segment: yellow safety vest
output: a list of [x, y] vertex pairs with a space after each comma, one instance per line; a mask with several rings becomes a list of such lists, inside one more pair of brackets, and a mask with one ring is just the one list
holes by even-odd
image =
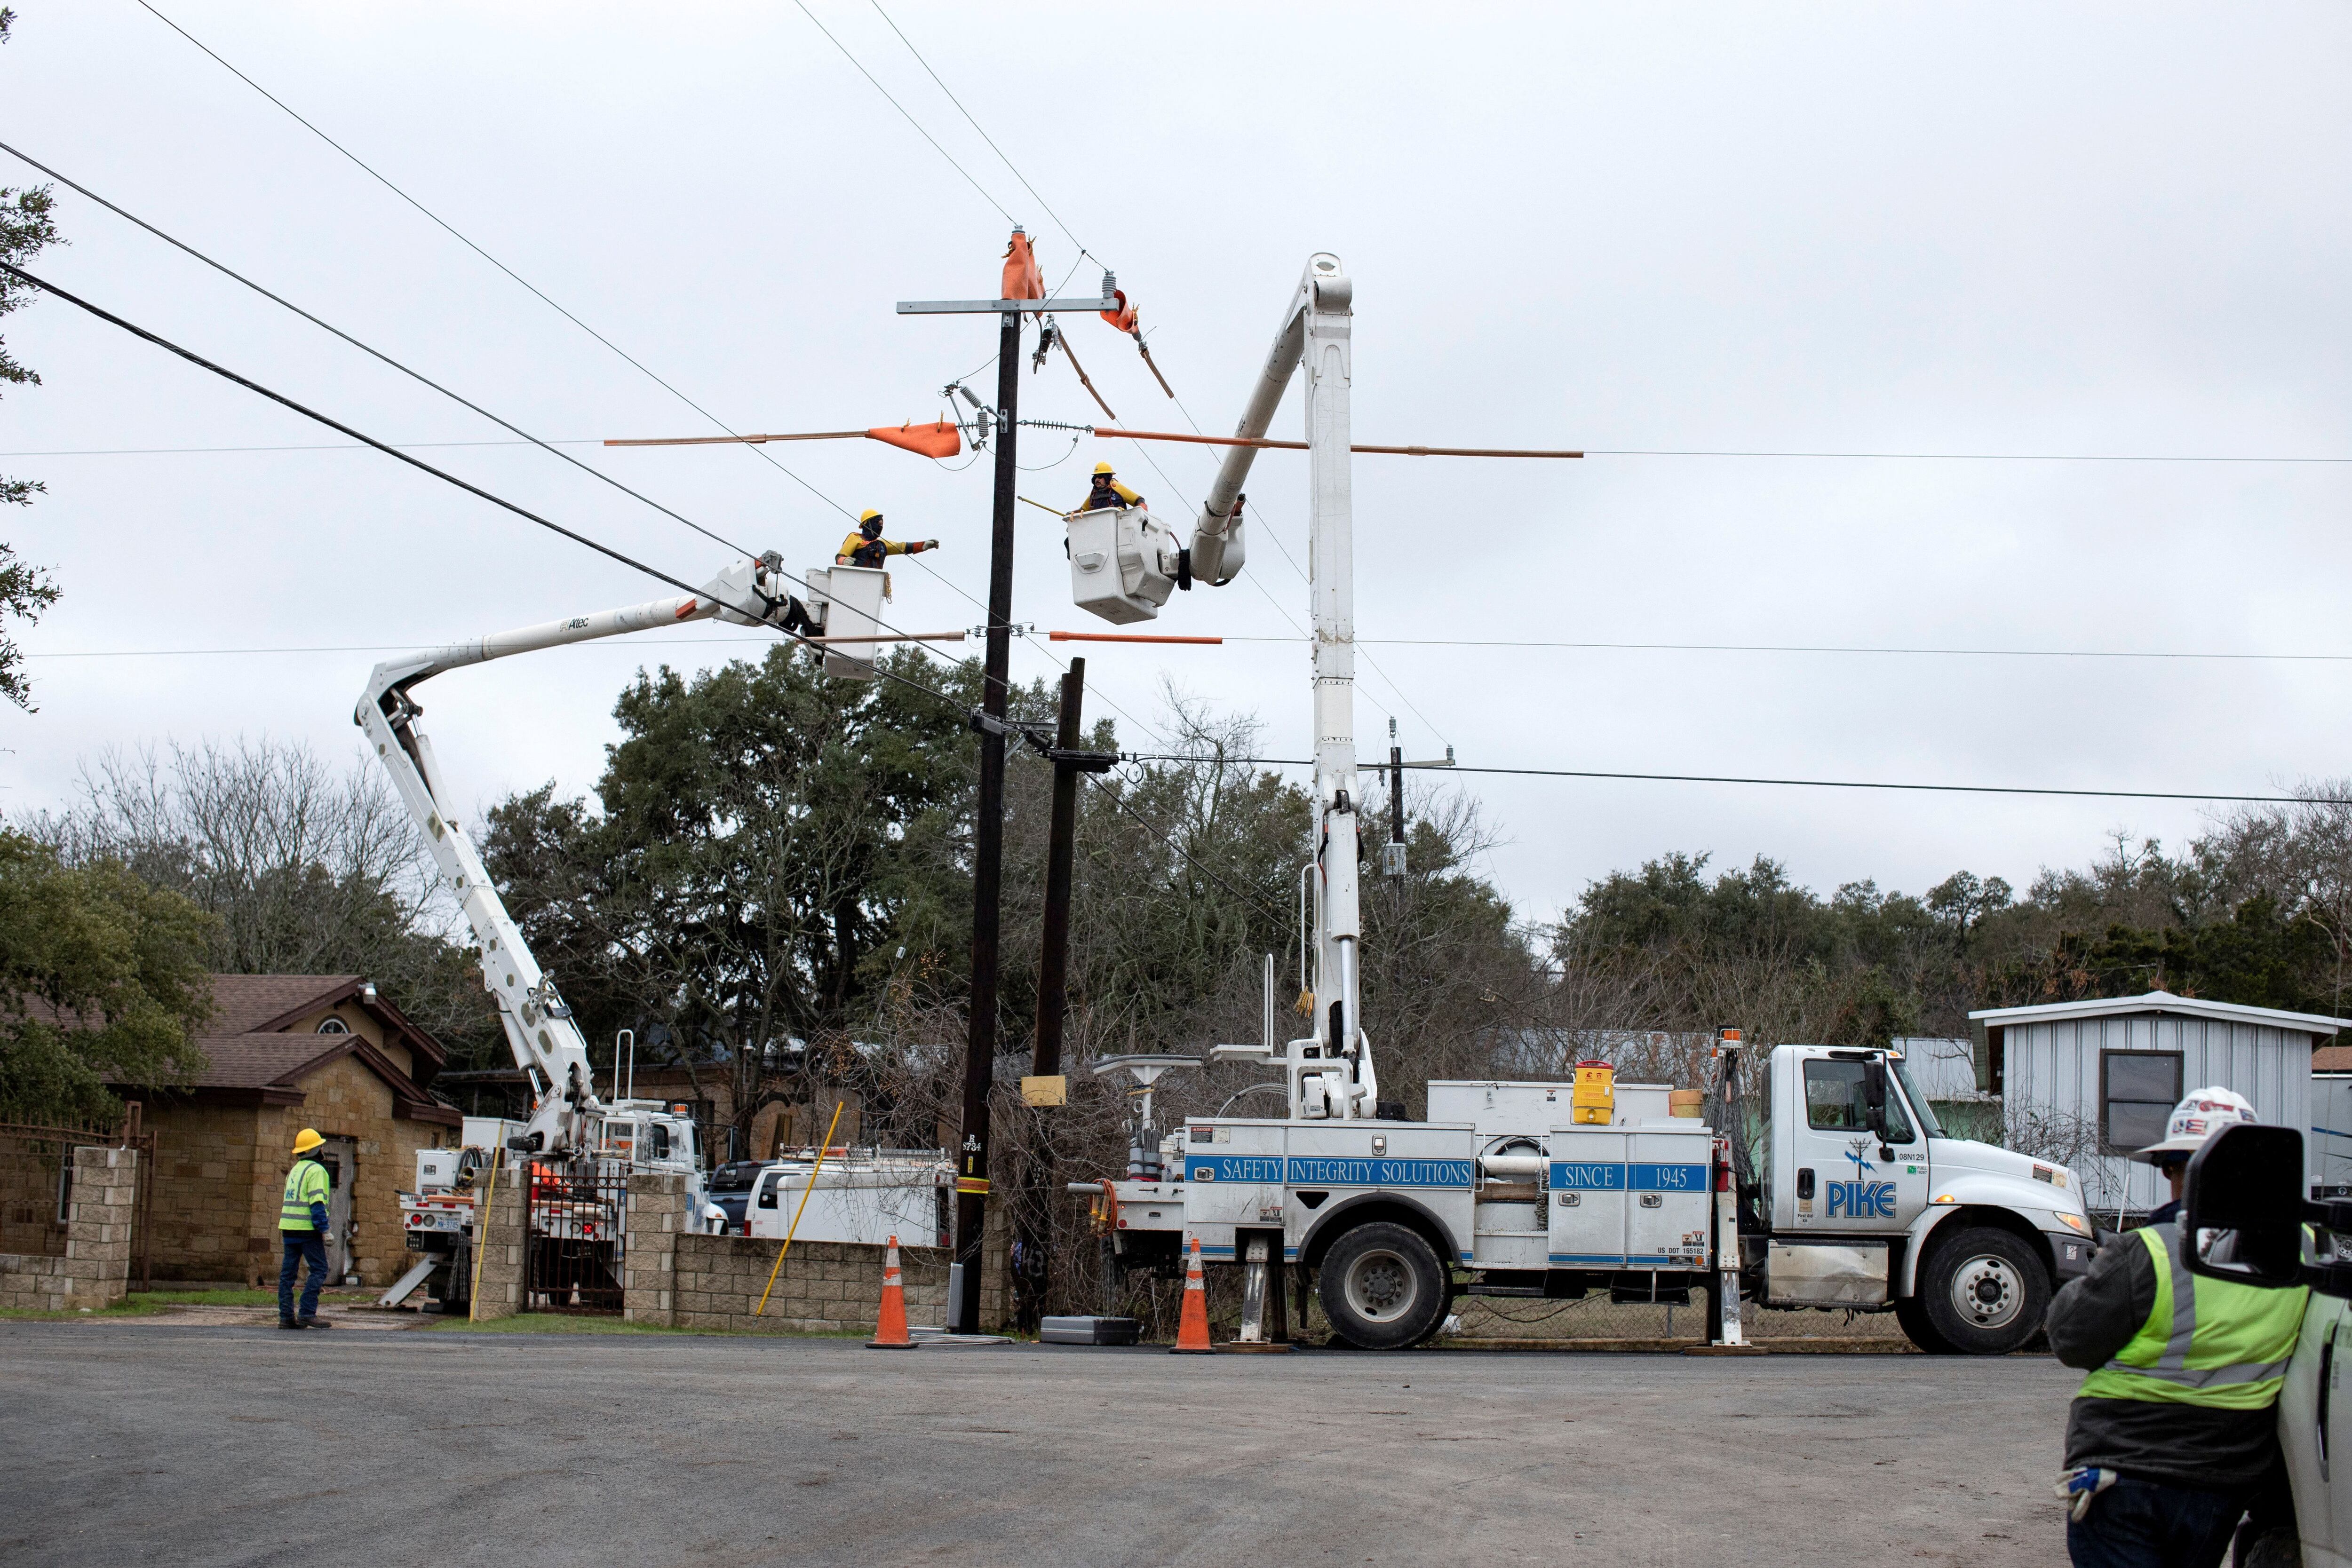
[[2107, 1363], [2087, 1375], [2079, 1392], [2083, 1397], [2118, 1398], [2244, 1410], [2264, 1409], [2275, 1402], [2301, 1329], [2309, 1294], [2306, 1288], [2263, 1289], [2191, 1272], [2182, 1260], [2179, 1227], [2168, 1223], [2143, 1228], [2136, 1233], [2156, 1261], [2156, 1293], [2149, 1317], [2131, 1341]]
[[328, 1202], [331, 1187], [327, 1173], [321, 1163], [305, 1157], [298, 1159], [287, 1177], [284, 1189], [279, 1228], [281, 1232], [314, 1230], [310, 1204]]

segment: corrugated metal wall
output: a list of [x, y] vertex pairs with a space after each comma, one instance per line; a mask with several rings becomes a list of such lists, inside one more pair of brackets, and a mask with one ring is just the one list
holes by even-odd
[[2311, 1142], [2316, 1150], [2314, 1181], [2336, 1186], [2352, 1184], [2352, 1075], [2314, 1074], [2310, 1111]]
[[[2084, 1179], [2088, 1202], [2110, 1222], [2119, 1202], [2127, 1212], [2144, 1212], [2168, 1198], [2168, 1188], [2151, 1168], [2105, 1152], [2097, 1136], [2101, 1127], [2101, 1052], [2108, 1051], [2181, 1051], [2183, 1092], [2218, 1083], [2249, 1098], [2264, 1123], [2302, 1128], [2310, 1125], [2312, 1035], [2298, 1031], [2181, 1015], [2136, 1013], [2040, 1021], [2007, 1027], [2004, 1039], [2005, 1124], [2011, 1146], [2073, 1164]], [[2306, 1137], [2306, 1165], [2316, 1180], [2318, 1140]]]

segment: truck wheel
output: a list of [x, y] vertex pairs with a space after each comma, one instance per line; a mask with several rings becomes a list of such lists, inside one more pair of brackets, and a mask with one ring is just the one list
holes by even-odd
[[1897, 1322], [1912, 1343], [1924, 1354], [1947, 1355], [1956, 1354], [1955, 1348], [1937, 1333], [1927, 1319], [1921, 1298], [1914, 1296], [1896, 1301], [1894, 1311]]
[[1921, 1269], [1917, 1294], [1927, 1325], [1958, 1354], [2002, 1354], [2020, 1349], [2040, 1331], [2052, 1291], [2042, 1264], [2032, 1247], [2010, 1232], [1991, 1226], [1966, 1228], [1940, 1242]]
[[1348, 1231], [1336, 1241], [1321, 1264], [1318, 1295], [1335, 1333], [1349, 1343], [1368, 1350], [1406, 1349], [1428, 1336], [1442, 1321], [1447, 1300], [1446, 1283], [1434, 1250], [1418, 1232], [1394, 1222], [1372, 1222]]

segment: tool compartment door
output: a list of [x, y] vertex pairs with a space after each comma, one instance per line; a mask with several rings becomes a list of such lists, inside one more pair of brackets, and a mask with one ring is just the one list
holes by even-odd
[[1712, 1134], [1696, 1126], [1691, 1131], [1636, 1132], [1627, 1134], [1627, 1266], [1633, 1268], [1703, 1268], [1708, 1253]]
[[1283, 1224], [1284, 1130], [1280, 1123], [1220, 1122], [1189, 1124], [1185, 1136], [1183, 1218], [1187, 1237], [1199, 1239], [1204, 1260], [1231, 1261], [1235, 1257], [1235, 1228]]
[[1622, 1268], [1626, 1263], [1627, 1219], [1627, 1134], [1608, 1130], [1555, 1129], [1549, 1136], [1549, 1263], [1552, 1269]]

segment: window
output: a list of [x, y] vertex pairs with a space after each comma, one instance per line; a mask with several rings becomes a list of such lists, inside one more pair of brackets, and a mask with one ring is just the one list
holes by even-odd
[[2179, 1051], [2102, 1051], [2101, 1055], [2101, 1130], [2105, 1143], [2114, 1150], [2128, 1152], [2162, 1141], [2171, 1111], [2182, 1096], [2183, 1057]]
[[350, 1032], [348, 1027], [343, 1019], [337, 1016], [331, 1014], [325, 1018], [317, 1025], [315, 1032], [323, 1035], [342, 1035]]
[[[1812, 1060], [1803, 1065], [1809, 1127], [1813, 1129], [1833, 1131], [1866, 1129], [1868, 1122], [1864, 1086], [1865, 1063], [1858, 1061]], [[1889, 1144], [1912, 1142], [1914, 1136], [1898, 1093], [1888, 1093], [1885, 1105], [1886, 1140]]]

